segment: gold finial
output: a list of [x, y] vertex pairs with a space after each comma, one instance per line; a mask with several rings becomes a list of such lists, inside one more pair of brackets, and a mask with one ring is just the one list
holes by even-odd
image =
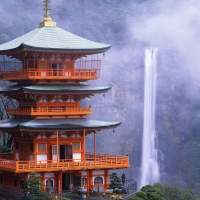
[[43, 8], [44, 6], [43, 10], [45, 10], [45, 14], [44, 17], [45, 15], [43, 22], [40, 23], [40, 27], [49, 26], [56, 26], [56, 22], [53, 22], [50, 15], [50, 9], [51, 11], [50, 6], [51, 1], [49, 0], [43, 0], [43, 5], [44, 3]]

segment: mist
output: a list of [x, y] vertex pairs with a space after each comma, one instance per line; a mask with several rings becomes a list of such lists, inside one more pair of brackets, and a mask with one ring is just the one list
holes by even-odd
[[[115, 0], [111, 1], [107, 0], [53, 0], [51, 14], [52, 20], [57, 22], [57, 26], [85, 38], [99, 42], [112, 44], [112, 48], [102, 56], [102, 66], [100, 79], [96, 81], [91, 81], [87, 84], [103, 86], [111, 85], [112, 89], [104, 95], [99, 95], [82, 101], [82, 105], [92, 105], [93, 115], [88, 117], [99, 120], [118, 121], [123, 123], [114, 130], [101, 131], [97, 133], [97, 152], [130, 156], [131, 169], [118, 171], [119, 175], [123, 171], [131, 178], [139, 180], [140, 175], [143, 125], [144, 87], [144, 51], [147, 46], [158, 47], [158, 71], [156, 117], [156, 127], [159, 149], [163, 154], [164, 161], [161, 163], [160, 157], [160, 169], [162, 176], [162, 182], [170, 183], [186, 189], [190, 187], [194, 189], [198, 189], [196, 185], [200, 181], [199, 154], [195, 154], [196, 151], [200, 152], [200, 139], [199, 134], [200, 130], [199, 101], [198, 97], [200, 85], [200, 63], [200, 2], [196, 0], [161, 0]], [[26, 0], [0, 2], [0, 10], [2, 14], [0, 21], [0, 39], [1, 43], [17, 37], [38, 27], [43, 18], [42, 0], [35, 0], [31, 2]], [[93, 151], [93, 134], [87, 136], [87, 151]], [[193, 164], [189, 166], [192, 158]]]

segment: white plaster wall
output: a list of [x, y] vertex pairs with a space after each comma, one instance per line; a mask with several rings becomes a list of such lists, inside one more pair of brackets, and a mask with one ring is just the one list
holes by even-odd
[[76, 159], [73, 161], [77, 162], [81, 161], [81, 153], [73, 153], [73, 159]]
[[45, 178], [49, 178], [47, 177], [53, 178], [54, 177], [54, 173], [45, 173]]
[[37, 155], [37, 161], [40, 162], [41, 160], [42, 163], [46, 163], [47, 161], [47, 154], [39, 154], [41, 155]]
[[94, 172], [93, 170], [93, 175], [100, 175], [104, 174], [104, 170], [95, 170]]
[[[41, 173], [37, 173], [36, 176], [41, 176]], [[30, 178], [30, 174], [28, 174], [28, 178]]]
[[35, 160], [33, 158], [33, 154], [30, 154], [30, 161], [31, 161]]
[[81, 171], [80, 174], [81, 172], [81, 176], [87, 176], [87, 171]]
[[18, 162], [19, 160], [19, 153], [17, 152], [16, 151], [15, 158]]

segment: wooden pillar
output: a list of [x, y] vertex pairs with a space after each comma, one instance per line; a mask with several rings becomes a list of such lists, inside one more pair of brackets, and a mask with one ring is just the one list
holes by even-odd
[[54, 189], [58, 191], [59, 190], [58, 185], [58, 173], [56, 172], [54, 172]]
[[109, 172], [107, 168], [105, 171], [105, 181], [104, 190], [108, 189], [109, 185]]
[[90, 179], [89, 176], [89, 170], [87, 170], [87, 191], [86, 196], [89, 196], [90, 187], [89, 180]]
[[96, 132], [94, 132], [94, 153], [95, 163], [96, 165]]
[[42, 190], [43, 192], [46, 188], [45, 183], [45, 173], [43, 173], [45, 172], [41, 173], [41, 178]]
[[91, 170], [89, 170], [89, 180], [90, 186], [90, 190], [93, 189], [93, 183], [94, 185], [93, 180], [93, 171]]
[[62, 196], [62, 173], [61, 171], [58, 175], [58, 183], [60, 195], [61, 198]]
[[58, 143], [58, 130], [56, 130], [57, 136], [57, 151], [56, 149], [57, 153], [57, 164], [58, 166], [58, 161], [59, 157], [58, 159], [58, 153], [59, 149], [58, 146], [59, 148]]
[[85, 155], [86, 157], [85, 152], [85, 128], [83, 131], [83, 136], [82, 149], [82, 161], [85, 161]]
[[94, 189], [93, 188], [93, 171], [92, 170], [88, 170], [87, 173], [87, 191], [86, 196], [89, 196], [90, 190]]
[[33, 144], [34, 145], [33, 149], [34, 147], [33, 152], [34, 150], [33, 154], [33, 158], [35, 163], [37, 159], [37, 144], [35, 140]]
[[50, 154], [51, 156], [51, 144], [49, 139], [47, 142], [47, 160], [52, 160]]

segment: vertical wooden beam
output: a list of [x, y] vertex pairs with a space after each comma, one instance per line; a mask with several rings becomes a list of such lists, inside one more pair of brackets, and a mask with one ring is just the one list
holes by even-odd
[[23, 53], [23, 71], [25, 68], [25, 53]]
[[87, 191], [86, 196], [89, 196], [90, 185], [89, 184], [89, 170], [87, 170]]
[[62, 197], [62, 172], [59, 172], [59, 187], [60, 197]]
[[96, 132], [94, 132], [94, 153], [95, 163], [96, 165]]
[[105, 181], [104, 190], [108, 189], [109, 183], [109, 172], [107, 168], [104, 173], [105, 173], [105, 177], [104, 175], [105, 179]]
[[54, 172], [54, 190], [55, 188], [58, 192], [59, 189], [58, 186], [58, 173], [56, 172]]
[[51, 147], [50, 139], [48, 139], [47, 148], [47, 152], [48, 152], [47, 156], [47, 160], [52, 160], [51, 157], [51, 152], [52, 154]]
[[43, 192], [45, 189], [45, 173], [43, 171], [41, 174], [42, 179], [41, 177], [42, 189]]
[[93, 180], [93, 171], [91, 170], [89, 170], [89, 191], [93, 189], [93, 183], [94, 185]]
[[82, 160], [85, 161], [85, 152], [86, 154], [85, 149], [85, 128], [83, 131], [83, 136], [82, 149], [82, 153], [83, 151], [82, 156]]
[[33, 154], [34, 160], [34, 164], [36, 162], [37, 158], [37, 144], [35, 140], [34, 139], [33, 146], [34, 144], [34, 149], [32, 150], [34, 150]]
[[57, 134], [57, 167], [58, 165], [58, 130], [56, 130]]

